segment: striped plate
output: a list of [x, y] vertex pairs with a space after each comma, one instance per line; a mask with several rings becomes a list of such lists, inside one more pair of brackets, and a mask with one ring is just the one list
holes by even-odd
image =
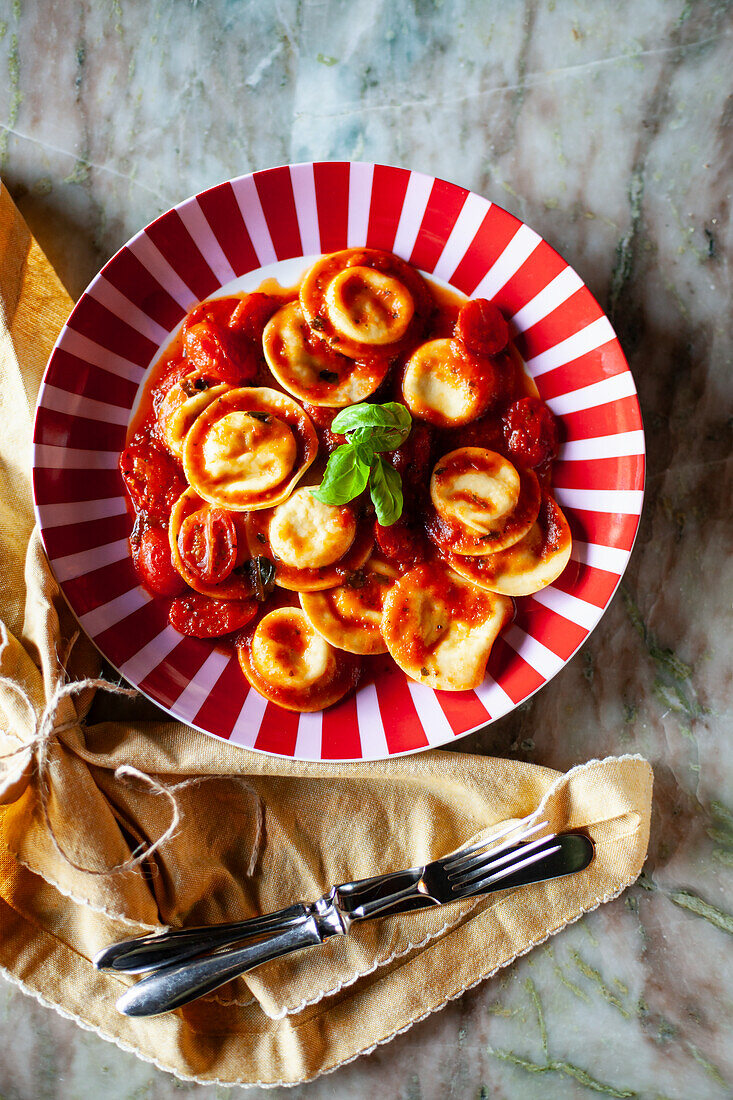
[[[78, 302], [53, 351], [40, 392], [35, 423], [33, 484], [37, 517], [51, 566], [73, 611], [98, 648], [131, 684], [179, 719], [203, 731], [256, 750], [307, 760], [376, 759], [443, 745], [509, 712], [559, 671], [595, 627], [620, 581], [636, 535], [643, 498], [644, 440], [634, 381], [609, 321], [578, 275], [533, 230], [493, 203], [458, 186], [416, 172], [374, 164], [328, 162], [279, 167], [226, 182], [180, 204], [140, 232], [109, 261]], [[543, 398], [562, 422], [565, 441], [555, 468], [555, 493], [574, 531], [573, 559], [559, 580], [535, 596], [519, 600], [517, 619], [494, 646], [485, 683], [474, 692], [438, 692], [410, 681], [395, 666], [325, 713], [297, 715], [268, 703], [247, 685], [236, 662], [206, 641], [182, 637], [167, 625], [165, 606], [140, 588], [127, 547], [130, 524], [117, 465], [131, 411], [152, 360], [195, 302], [224, 290], [253, 289], [265, 275], [276, 274], [287, 284], [316, 254], [364, 244], [396, 252], [417, 267], [469, 295], [493, 298], [513, 322], [518, 347]]]

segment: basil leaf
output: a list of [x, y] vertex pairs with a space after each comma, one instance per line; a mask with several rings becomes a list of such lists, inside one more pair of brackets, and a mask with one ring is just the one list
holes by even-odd
[[348, 441], [353, 444], [357, 444], [367, 447], [373, 452], [395, 451], [405, 441], [410, 429], [405, 433], [402, 428], [393, 428], [384, 427], [380, 428], [359, 428], [349, 433]]
[[375, 461], [371, 469], [369, 481], [370, 493], [376, 511], [378, 522], [383, 526], [390, 526], [401, 517], [403, 506], [403, 495], [400, 475], [388, 461], [379, 456]]
[[273, 562], [265, 556], [258, 556], [248, 561], [248, 569], [255, 599], [259, 602], [264, 602], [274, 586], [276, 569]]
[[405, 439], [411, 427], [411, 418], [409, 412], [405, 406], [397, 402], [388, 402], [382, 405], [376, 404], [362, 403], [350, 406], [341, 410], [333, 420], [331, 427], [334, 432], [345, 434], [357, 429], [368, 428], [395, 428], [403, 430]]
[[370, 467], [362, 448], [344, 444], [335, 449], [329, 457], [321, 484], [318, 488], [312, 491], [314, 496], [323, 503], [334, 505], [342, 505], [358, 496], [366, 487], [369, 477]]

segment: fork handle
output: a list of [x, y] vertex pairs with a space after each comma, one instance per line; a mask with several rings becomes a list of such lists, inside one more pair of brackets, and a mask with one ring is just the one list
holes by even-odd
[[331, 936], [345, 933], [345, 929], [333, 906], [317, 902], [312, 906], [305, 907], [302, 917], [290, 927], [260, 942], [165, 967], [149, 975], [127, 990], [117, 1002], [117, 1009], [125, 1015], [135, 1017], [148, 1017], [177, 1009], [204, 995], [257, 966], [302, 949], [318, 945]]
[[182, 928], [121, 941], [105, 948], [95, 956], [94, 964], [97, 969], [134, 973], [153, 971], [193, 957], [203, 952], [235, 944], [245, 939], [278, 933], [299, 925], [307, 914], [306, 905], [299, 903], [266, 915], [241, 921], [211, 926]]

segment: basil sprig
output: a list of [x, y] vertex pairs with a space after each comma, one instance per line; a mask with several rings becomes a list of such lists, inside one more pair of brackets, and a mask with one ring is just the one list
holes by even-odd
[[342, 505], [358, 496], [368, 485], [379, 523], [384, 526], [391, 526], [402, 515], [403, 497], [400, 475], [381, 453], [396, 450], [407, 438], [411, 429], [411, 417], [406, 407], [394, 401], [382, 405], [362, 403], [341, 410], [333, 420], [331, 427], [334, 432], [346, 435], [347, 442], [334, 450], [329, 457], [322, 483], [313, 493], [323, 504]]

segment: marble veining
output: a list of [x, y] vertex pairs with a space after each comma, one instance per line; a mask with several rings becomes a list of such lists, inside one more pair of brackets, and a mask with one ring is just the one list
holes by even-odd
[[[612, 316], [640, 390], [649, 452], [646, 507], [623, 588], [588, 643], [553, 682], [516, 712], [456, 746], [559, 767], [614, 752], [643, 752], [654, 764], [656, 783], [651, 850], [642, 880], [628, 892], [376, 1053], [289, 1095], [316, 1100], [331, 1098], [552, 1100], [597, 1095], [655, 1100], [717, 1100], [733, 1093], [731, 964], [733, 831], [730, 628], [731, 578], [731, 362], [730, 303], [733, 17], [730, 4], [711, 0], [421, 0], [351, 4], [330, 0], [0, 0], [0, 173], [46, 251], [74, 295], [131, 234], [181, 198], [238, 173], [307, 158], [376, 159], [451, 179], [506, 206], [557, 246]], [[183, 1084], [77, 1028], [5, 984], [0, 985], [0, 1097], [4, 1099], [226, 1097], [239, 1090]]]

